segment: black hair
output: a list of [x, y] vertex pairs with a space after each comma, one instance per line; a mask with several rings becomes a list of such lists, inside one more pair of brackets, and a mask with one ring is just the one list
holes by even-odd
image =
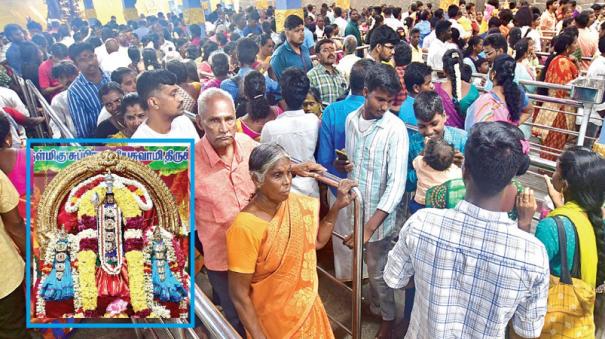
[[161, 68], [161, 66], [157, 58], [157, 54], [155, 50], [152, 48], [144, 48], [142, 54], [145, 70], [156, 70]]
[[498, 29], [498, 33], [499, 32], [499, 28], [502, 24], [500, 19], [498, 17], [492, 16], [488, 21], [488, 28], [494, 28]]
[[69, 49], [69, 55], [71, 59], [75, 62], [77, 58], [78, 58], [80, 54], [86, 51], [90, 51], [90, 52], [94, 53], [94, 48], [89, 43], [83, 42], [78, 42], [80, 43], [75, 43], [70, 46]]
[[449, 6], [447, 10], [448, 16], [451, 19], [455, 19], [458, 15], [460, 11], [460, 10], [459, 6], [453, 4]]
[[503, 35], [498, 33], [499, 34], [490, 34], [485, 38], [484, 43], [484, 47], [487, 46], [491, 46], [494, 50], [500, 49], [504, 52], [506, 52], [508, 47], [507, 42], [504, 36]]
[[4, 26], [4, 35], [8, 40], [12, 41], [12, 37], [13, 33], [21, 31], [22, 33], [23, 31], [23, 30], [19, 25], [15, 24], [8, 24]]
[[521, 110], [521, 91], [518, 85], [514, 81], [516, 63], [508, 54], [503, 54], [496, 57], [494, 61], [492, 70], [495, 74], [494, 79], [494, 85], [499, 85], [503, 87], [506, 104], [512, 121], [519, 121]]
[[289, 110], [296, 110], [301, 109], [303, 103], [309, 90], [310, 82], [304, 71], [298, 68], [290, 67], [285, 70], [280, 78], [279, 82], [281, 89], [281, 93], [287, 105]]
[[395, 31], [387, 25], [383, 25], [376, 28], [372, 32], [370, 40], [370, 49], [372, 50], [378, 45], [384, 45], [388, 43], [395, 45], [399, 43], [399, 37]]
[[351, 69], [349, 82], [350, 82], [349, 86], [352, 93], [360, 95], [363, 90], [365, 86], [364, 82], [368, 72], [375, 63], [372, 59], [361, 59], [354, 63]]
[[124, 93], [119, 83], [112, 81], [110, 81], [102, 86], [99, 90], [99, 98], [102, 102], [102, 97], [108, 95], [109, 93], [114, 91], [120, 93], [123, 97]]
[[605, 54], [605, 36], [604, 36], [599, 39], [598, 48], [600, 52], [600, 53]]
[[261, 25], [261, 26], [263, 33], [270, 35], [273, 31], [271, 22], [267, 21], [263, 21], [263, 22]]
[[139, 105], [143, 106], [140, 99], [139, 95], [136, 93], [129, 93], [124, 96], [121, 101], [119, 109], [119, 115], [124, 115], [126, 112], [128, 107], [131, 107], [135, 105]]
[[489, 63], [489, 61], [485, 58], [483, 58], [479, 57], [478, 59], [474, 61], [475, 68], [476, 68], [478, 72], [481, 67], [481, 65], [485, 63]]
[[472, 53], [475, 46], [482, 42], [484, 40], [480, 37], [481, 36], [475, 35], [469, 39], [467, 48], [466, 49], [464, 52], [464, 57], [470, 57]]
[[[459, 102], [462, 98], [462, 93], [457, 93], [457, 85], [458, 81], [462, 81], [461, 77], [463, 61], [460, 51], [454, 49], [449, 50], [442, 56], [443, 70], [446, 76], [451, 83], [452, 92], [452, 101], [455, 108], [457, 112], [460, 116], [464, 116], [460, 109], [460, 104]], [[456, 66], [458, 66], [458, 72], [456, 72]]]
[[38, 30], [42, 31], [43, 29], [41, 24], [35, 21], [30, 19], [26, 24], [26, 28], [31, 31], [32, 30]]
[[438, 38], [444, 34], [451, 28], [452, 24], [451, 22], [446, 20], [441, 20], [443, 21], [439, 21], [436, 25], [435, 32], [435, 36]]
[[70, 61], [62, 61], [54, 65], [51, 72], [53, 78], [58, 79], [62, 77], [77, 76], [79, 72], [78, 71], [77, 67]]
[[161, 69], [156, 69], [158, 70], [145, 71], [138, 77], [136, 87], [141, 100], [142, 109], [146, 110], [149, 108], [147, 102], [148, 98], [152, 96], [153, 92], [160, 89], [163, 85], [176, 85], [177, 80], [175, 75], [167, 70]]
[[508, 36], [508, 47], [509, 45], [512, 49], [518, 41], [521, 40], [522, 36], [522, 32], [520, 28], [518, 27], [514, 27], [510, 29]]
[[199, 74], [198, 73], [197, 69], [197, 65], [194, 60], [182, 60], [187, 72], [187, 81], [190, 82], [200, 82]]
[[442, 139], [438, 139], [430, 138], [426, 143], [424, 155], [423, 160], [428, 166], [437, 171], [444, 171], [448, 169], [453, 164], [455, 150], [452, 144], [449, 143]]
[[330, 39], [319, 39], [315, 44], [315, 53], [318, 54], [320, 53], [321, 47], [325, 44], [334, 44], [334, 41]]
[[476, 186], [476, 191], [487, 197], [491, 197], [501, 192], [511, 181], [513, 177], [522, 173], [529, 162], [529, 157], [524, 154], [522, 144], [523, 134], [516, 126], [503, 121], [495, 122], [479, 122], [472, 127], [465, 146], [464, 156], [465, 160], [465, 167]]
[[187, 70], [185, 65], [179, 60], [172, 60], [168, 62], [167, 62], [165, 66], [165, 69], [175, 75], [177, 80], [177, 84], [181, 84], [182, 83], [187, 82]]
[[428, 20], [428, 18], [430, 14], [431, 13], [427, 10], [424, 10], [420, 13], [419, 18], [420, 21], [424, 21]]
[[258, 54], [259, 48], [254, 39], [250, 38], [242, 38], [237, 43], [237, 59], [239, 62], [240, 66], [245, 65], [251, 65], [255, 62], [257, 54]]
[[412, 36], [414, 34], [419, 34], [420, 32], [421, 31], [417, 28], [412, 28], [410, 31], [410, 36]]
[[48, 46], [48, 42], [46, 38], [43, 34], [39, 33], [35, 33], [31, 38], [31, 41], [41, 48], [47, 48]]
[[272, 41], [271, 35], [269, 34], [261, 34], [258, 39], [259, 43], [258, 46], [261, 47], [265, 45], [268, 41]]
[[252, 71], [245, 75], [243, 82], [244, 92], [246, 100], [242, 101], [246, 112], [254, 122], [265, 118], [270, 114], [272, 109], [265, 95], [266, 91], [266, 87], [265, 78], [263, 74], [257, 71]]
[[195, 24], [191, 24], [189, 27], [189, 30], [193, 38], [194, 37], [200, 37], [202, 32], [201, 28], [199, 25]]
[[286, 19], [284, 23], [284, 28], [287, 30], [292, 30], [304, 24], [303, 19], [296, 15], [289, 15]]
[[567, 188], [565, 194], [568, 199], [577, 203], [586, 213], [593, 227], [597, 244], [598, 261], [597, 274], [597, 286], [605, 280], [605, 232], [603, 220], [602, 206], [605, 200], [605, 159], [598, 154], [586, 148], [577, 146], [573, 146], [562, 153], [558, 162], [558, 167], [562, 177], [567, 183]]
[[412, 50], [410, 46], [406, 43], [400, 43], [395, 47], [393, 56], [395, 63], [396, 66], [404, 66], [409, 65], [412, 59]]
[[56, 43], [51, 46], [49, 52], [50, 50], [51, 55], [52, 55], [60, 59], [65, 59], [68, 55], [68, 49], [64, 44], [60, 43]]
[[436, 92], [432, 91], [424, 92], [417, 95], [414, 101], [413, 107], [415, 116], [417, 120], [424, 122], [429, 122], [433, 119], [436, 114], [444, 114], [444, 110], [442, 101], [440, 96]]
[[520, 27], [528, 26], [531, 27], [533, 20], [533, 14], [532, 10], [528, 7], [521, 7], [514, 16], [514, 20], [515, 26]]
[[547, 9], [551, 6], [557, 1], [555, 0], [547, 0], [546, 3], [545, 8]]
[[[392, 15], [393, 9], [393, 8], [389, 6], [390, 7], [385, 7], [383, 11], [384, 16], [387, 17], [391, 15]], [[336, 13], [335, 14], [336, 16]]]
[[588, 25], [590, 19], [589, 16], [589, 12], [587, 11], [582, 11], [580, 14], [575, 17], [575, 22], [577, 27], [580, 28], [586, 28]]
[[404, 75], [404, 82], [408, 93], [413, 93], [413, 86], [416, 85], [421, 86], [425, 81], [425, 77], [432, 75], [432, 68], [424, 63], [416, 62], [411, 62], [408, 66]]
[[524, 38], [520, 40], [514, 45], [515, 57], [515, 61], [519, 62], [528, 51], [529, 47], [528, 38]]
[[394, 68], [389, 65], [384, 64], [380, 63], [375, 63], [368, 72], [364, 81], [365, 87], [370, 92], [377, 90], [381, 90], [386, 92], [392, 95], [398, 94], [401, 90], [401, 84], [398, 76]]
[[464, 48], [466, 43], [464, 39], [461, 39], [460, 31], [456, 28], [452, 28], [451, 31], [451, 39], [452, 43], [454, 43], [461, 52]]
[[6, 114], [0, 114], [0, 140], [2, 141], [6, 140], [11, 133], [11, 124]]
[[123, 80], [123, 78], [127, 75], [132, 74], [136, 75], [135, 71], [129, 68], [125, 67], [119, 67], [111, 73], [111, 81], [121, 84]]
[[308, 95], [311, 94], [309, 95], [313, 96], [314, 100], [321, 105], [322, 104], [321, 95], [321, 94], [318, 88], [314, 87], [310, 87], [309, 90]]
[[132, 62], [135, 65], [139, 63], [141, 59], [141, 52], [139, 48], [135, 46], [129, 46], [127, 52], [128, 56]]
[[227, 54], [221, 52], [219, 53], [214, 53], [210, 58], [210, 62], [212, 71], [215, 76], [224, 76], [228, 75], [229, 71], [229, 58]]
[[202, 61], [208, 61], [208, 59], [211, 53], [215, 51], [219, 48], [218, 44], [210, 40], [207, 40], [202, 46], [201, 48], [203, 53], [202, 54]]
[[471, 66], [465, 63], [463, 63], [461, 71], [461, 79], [466, 82], [468, 82], [470, 83], [472, 79], [472, 75], [473, 71]]
[[502, 25], [506, 25], [512, 21], [513, 17], [512, 11], [509, 9], [503, 9], [499, 12], [498, 16], [501, 21]]

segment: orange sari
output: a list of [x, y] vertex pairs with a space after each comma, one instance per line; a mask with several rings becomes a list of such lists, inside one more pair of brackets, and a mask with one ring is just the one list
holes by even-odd
[[[230, 228], [239, 228], [238, 223], [246, 223], [248, 228], [252, 225], [256, 229], [266, 227], [258, 252], [256, 264], [251, 286], [251, 298], [263, 331], [268, 338], [334, 338], [332, 330], [325, 310], [318, 294], [318, 280], [316, 268], [316, 239], [318, 230], [319, 210], [319, 201], [313, 198], [291, 193], [289, 199], [283, 202], [273, 219], [267, 223], [251, 214], [242, 211]], [[228, 248], [236, 245], [237, 239], [228, 235]]]
[[[544, 103], [541, 107], [534, 118], [534, 123], [561, 129], [570, 130], [575, 130], [575, 116], [553, 111], [554, 110], [570, 112], [575, 112], [574, 107], [553, 103]], [[566, 84], [578, 77], [579, 73], [577, 66], [567, 56], [561, 55], [557, 55], [551, 62], [548, 68], [545, 78], [545, 82], [557, 84]], [[532, 127], [532, 134], [541, 139], [543, 145], [562, 151], [568, 139], [568, 135], [560, 132], [556, 132], [536, 127]], [[560, 90], [548, 89], [548, 97], [565, 98], [569, 98], [569, 92], [564, 90]], [[548, 152], [557, 152], [547, 148], [547, 152], [541, 152], [539, 157], [555, 161], [558, 157]]]

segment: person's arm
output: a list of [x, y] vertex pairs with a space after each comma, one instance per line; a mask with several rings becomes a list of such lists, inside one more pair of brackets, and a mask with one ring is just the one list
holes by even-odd
[[9, 103], [9, 106], [17, 110], [22, 113], [29, 118], [30, 114], [30, 113], [27, 107], [16, 92], [11, 90], [9, 96], [9, 101], [6, 103]]
[[0, 173], [0, 216], [4, 225], [4, 227], [8, 234], [15, 244], [23, 256], [25, 255], [26, 243], [25, 226], [23, 220], [18, 211], [19, 195], [17, 191], [6, 175], [4, 173]]
[[253, 274], [240, 273], [229, 271], [228, 276], [229, 289], [231, 297], [232, 297], [234, 306], [243, 325], [252, 338], [257, 339], [262, 339], [267, 338], [263, 332], [250, 296], [251, 290], [251, 283]]
[[358, 184], [351, 180], [343, 179], [339, 184], [336, 200], [325, 217], [320, 221], [317, 236], [316, 249], [318, 250], [324, 247], [332, 236], [332, 233], [339, 211], [349, 205], [355, 199], [355, 194], [350, 190]]
[[393, 289], [410, 288], [413, 286], [413, 281], [414, 269], [412, 263], [411, 253], [413, 250], [409, 248], [407, 237], [416, 217], [412, 215], [402, 228], [399, 235], [398, 241], [388, 255], [388, 259], [383, 274], [383, 278], [387, 285]]

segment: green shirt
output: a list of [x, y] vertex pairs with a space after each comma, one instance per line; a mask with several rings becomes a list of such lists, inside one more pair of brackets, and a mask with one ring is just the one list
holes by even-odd
[[353, 35], [356, 38], [358, 46], [362, 46], [360, 45], [362, 44], [360, 31], [358, 27], [358, 24], [354, 22], [349, 20], [348, 24], [346, 27], [344, 34], [345, 37], [349, 35]]

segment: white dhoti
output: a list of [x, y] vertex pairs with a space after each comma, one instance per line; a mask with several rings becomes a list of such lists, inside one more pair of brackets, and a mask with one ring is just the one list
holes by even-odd
[[[352, 274], [353, 252], [350, 248], [343, 244], [342, 239], [333, 235], [332, 234], [332, 239], [334, 258], [335, 277], [342, 281], [352, 281]], [[354, 205], [352, 204], [340, 210], [333, 231], [345, 237], [353, 233], [353, 223]], [[332, 191], [328, 189], [328, 201], [331, 206], [335, 202], [336, 198]], [[367, 278], [367, 270], [364, 264], [363, 267], [363, 278]]]

